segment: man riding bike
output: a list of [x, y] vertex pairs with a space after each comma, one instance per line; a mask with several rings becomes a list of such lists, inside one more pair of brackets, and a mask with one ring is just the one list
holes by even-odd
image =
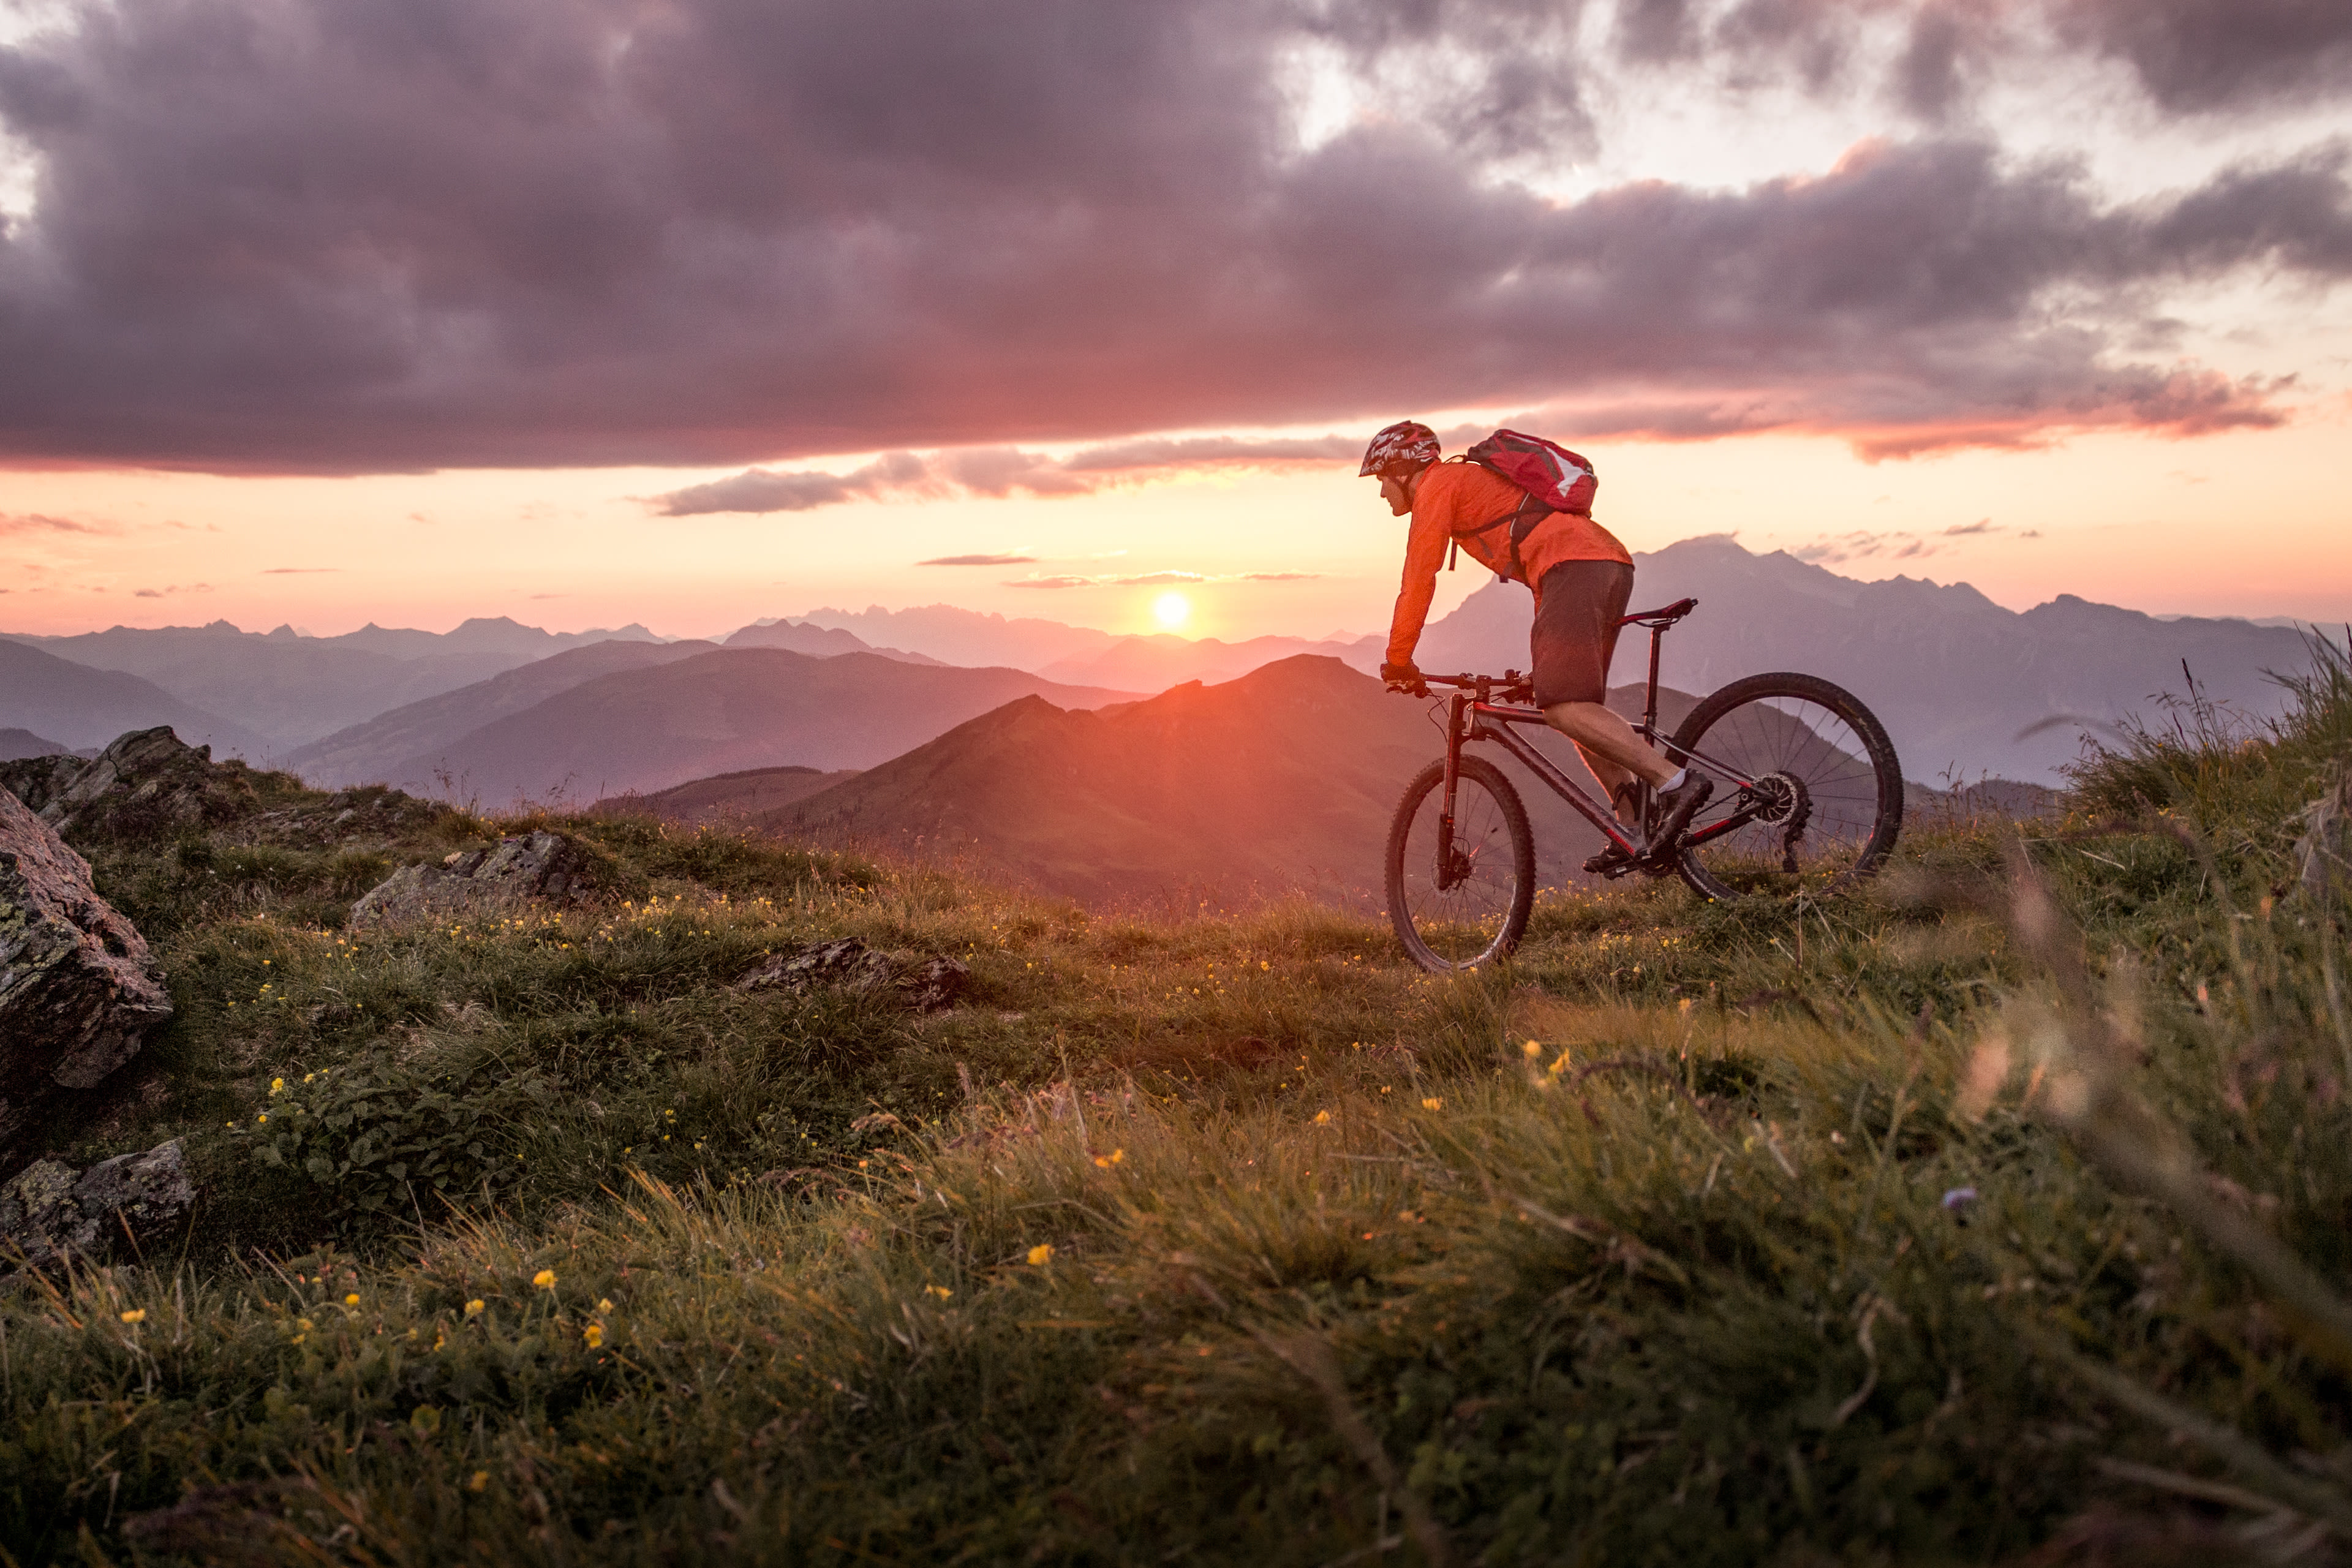
[[1510, 579], [1517, 565], [1537, 598], [1530, 646], [1535, 700], [1549, 725], [1572, 740], [1587, 769], [1612, 800], [1620, 821], [1638, 832], [1636, 779], [1657, 790], [1655, 826], [1636, 857], [1610, 846], [1586, 862], [1588, 872], [1619, 872], [1672, 846], [1713, 792], [1713, 782], [1697, 771], [1675, 768], [1639, 738], [1628, 721], [1605, 706], [1607, 673], [1635, 573], [1624, 546], [1586, 513], [1549, 511], [1513, 550], [1508, 535], [1529, 495], [1497, 472], [1459, 458], [1445, 462], [1433, 430], [1415, 421], [1402, 421], [1380, 430], [1367, 450], [1359, 477], [1375, 476], [1394, 516], [1412, 516], [1402, 577], [1381, 677], [1391, 689], [1425, 695], [1427, 689], [1412, 659], [1448, 547], [1457, 546], [1500, 576]]

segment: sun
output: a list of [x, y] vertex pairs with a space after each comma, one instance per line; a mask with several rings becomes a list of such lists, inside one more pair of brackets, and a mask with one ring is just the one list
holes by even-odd
[[1159, 596], [1154, 605], [1154, 615], [1162, 626], [1171, 629], [1180, 626], [1188, 619], [1191, 606], [1187, 598], [1182, 593], [1171, 591]]

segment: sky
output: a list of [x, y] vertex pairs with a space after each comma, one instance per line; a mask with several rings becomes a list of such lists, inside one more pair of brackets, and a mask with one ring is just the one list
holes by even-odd
[[[1053, 0], [0, 0], [0, 629], [47, 633], [211, 621], [333, 632], [500, 615], [563, 630], [637, 621], [681, 636], [819, 608], [940, 603], [1138, 631], [1175, 592], [1189, 636], [1375, 631], [1386, 623], [1402, 539], [1355, 459], [1381, 424], [1422, 417], [1455, 448], [1500, 424], [1562, 439], [1599, 468], [1598, 518], [1638, 551], [1714, 532], [1859, 576], [1965, 581], [2018, 609], [2063, 592], [2157, 612], [2352, 620], [2345, 453], [2352, 450], [2352, 8], [2336, 0], [1165, 0], [1134, 7]], [[1479, 584], [1467, 570], [1444, 580], [1441, 609]]]

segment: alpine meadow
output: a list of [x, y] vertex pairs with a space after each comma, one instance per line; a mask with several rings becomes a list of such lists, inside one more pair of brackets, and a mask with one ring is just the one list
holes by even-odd
[[[121, 812], [73, 831], [106, 890], [154, 940], [180, 1011], [110, 1120], [50, 1140], [97, 1151], [183, 1136], [205, 1205], [134, 1260], [21, 1272], [5, 1289], [0, 1542], [16, 1563], [1693, 1562], [2329, 1561], [2352, 1522], [2345, 1412], [2345, 1209], [2352, 1195], [2344, 778], [2352, 670], [2318, 642], [2286, 717], [2258, 728], [2189, 705], [2076, 766], [2062, 819], [1916, 822], [1888, 873], [1853, 896], [1708, 906], [1672, 883], [1545, 894], [1516, 961], [1447, 979], [1409, 968], [1386, 928], [1308, 904], [1108, 916], [929, 868], [615, 816], [505, 818], [317, 792], [226, 764], [205, 827], [157, 836]], [[594, 892], [576, 907], [437, 924], [346, 924], [348, 900], [390, 868], [535, 832], [572, 837], [593, 855]], [[838, 938], [961, 961], [969, 989], [929, 1012], [888, 986], [740, 987], [776, 952]], [[387, 853], [338, 852], [319, 830], [358, 806], [399, 824]]]

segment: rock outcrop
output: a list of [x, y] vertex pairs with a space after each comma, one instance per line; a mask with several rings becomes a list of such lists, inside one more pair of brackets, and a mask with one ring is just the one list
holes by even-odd
[[136, 1054], [145, 1038], [171, 1017], [172, 1005], [142, 934], [94, 891], [89, 865], [13, 795], [0, 792], [0, 1168], [5, 1168], [22, 1132], [53, 1100], [96, 1087]]
[[402, 868], [354, 902], [349, 919], [352, 925], [410, 920], [423, 916], [485, 912], [534, 900], [575, 902], [597, 891], [604, 884], [604, 861], [588, 847], [564, 834], [541, 831], [502, 838], [495, 848], [479, 848], [450, 855], [441, 866], [409, 866]]
[[196, 831], [227, 834], [237, 840], [300, 848], [383, 845], [448, 814], [451, 808], [378, 785], [348, 790], [320, 798], [290, 774], [255, 770], [241, 761], [214, 762], [208, 747], [185, 746], [169, 727], [124, 733], [92, 758], [57, 753], [0, 760], [0, 789], [11, 793], [58, 832], [79, 841], [143, 838]]
[[772, 955], [737, 981], [735, 990], [782, 989], [801, 994], [820, 987], [897, 994], [919, 1012], [935, 1012], [951, 1006], [970, 986], [971, 973], [967, 965], [950, 956], [936, 955], [915, 961], [898, 960], [854, 938], [841, 938]]
[[219, 824], [246, 814], [257, 805], [257, 774], [242, 763], [213, 763], [209, 747], [189, 747], [167, 726], [123, 733], [90, 760], [68, 755], [48, 755], [0, 763], [0, 784], [61, 835], [72, 830], [133, 837]]
[[195, 1195], [177, 1139], [145, 1152], [113, 1157], [79, 1173], [55, 1161], [37, 1161], [0, 1188], [0, 1274], [19, 1260], [37, 1267], [66, 1258], [101, 1258], [126, 1240], [142, 1244], [163, 1232], [192, 1208]]

